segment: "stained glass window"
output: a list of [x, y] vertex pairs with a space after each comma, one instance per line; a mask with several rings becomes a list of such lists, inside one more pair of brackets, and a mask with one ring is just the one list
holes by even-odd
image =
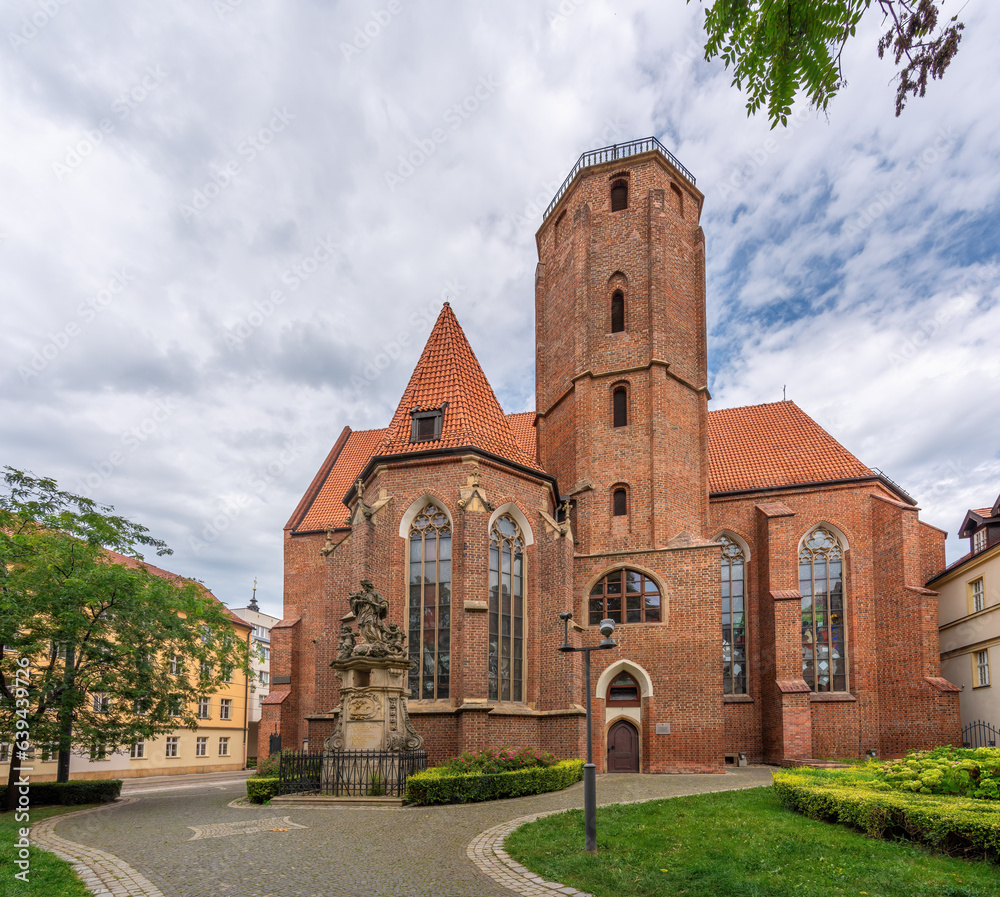
[[848, 690], [843, 564], [843, 551], [839, 538], [820, 526], [805, 539], [799, 558], [799, 589], [802, 595], [802, 620], [803, 678], [814, 692], [844, 692]]
[[745, 554], [737, 543], [723, 535], [718, 540], [721, 544], [721, 611], [723, 658], [723, 694], [747, 694], [747, 683], [746, 619], [745, 608]]
[[449, 697], [450, 671], [451, 557], [451, 533], [449, 519], [436, 504], [429, 502], [411, 524], [409, 539], [409, 602], [408, 606], [409, 686], [413, 698], [429, 700]]
[[511, 517], [505, 515], [498, 518], [491, 529], [490, 544], [489, 638], [488, 647], [488, 696], [490, 700], [523, 701], [524, 656], [524, 540], [518, 525]]

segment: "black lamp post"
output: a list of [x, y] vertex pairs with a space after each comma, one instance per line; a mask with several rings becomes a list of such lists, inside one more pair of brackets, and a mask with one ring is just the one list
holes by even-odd
[[564, 624], [564, 643], [558, 650], [562, 652], [582, 652], [584, 656], [586, 703], [586, 725], [587, 759], [584, 769], [585, 850], [590, 853], [596, 853], [596, 770], [592, 756], [592, 727], [590, 665], [590, 655], [591, 651], [615, 648], [618, 644], [611, 638], [615, 624], [611, 619], [601, 620], [600, 627], [602, 641], [596, 646], [575, 648], [568, 643], [568, 622], [572, 615], [570, 612], [561, 612], [560, 617]]

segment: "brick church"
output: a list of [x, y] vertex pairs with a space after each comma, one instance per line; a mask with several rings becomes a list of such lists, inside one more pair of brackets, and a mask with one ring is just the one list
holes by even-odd
[[884, 756], [959, 740], [958, 690], [940, 676], [936, 594], [923, 585], [944, 566], [944, 532], [920, 521], [914, 500], [879, 472], [868, 468], [791, 401], [713, 411], [707, 410], [705, 242], [699, 222], [703, 199], [688, 171], [654, 138], [583, 155], [553, 201], [537, 234], [535, 412], [504, 413], [450, 305], [444, 305], [391, 422], [381, 430], [344, 429], [284, 529], [284, 619], [272, 629], [272, 689], [262, 708], [261, 751], [275, 732], [285, 747], [320, 747], [335, 725], [340, 703], [332, 661], [349, 596], [365, 577], [389, 600], [390, 617], [405, 630], [410, 661], [410, 716], [434, 761], [467, 749], [526, 745], [573, 757], [586, 752], [582, 655], [562, 653], [562, 611], [571, 611], [570, 643], [597, 644], [599, 620], [614, 619], [617, 648], [593, 653], [594, 756], [599, 771], [720, 771], [742, 753], [751, 761], [786, 763], [802, 758]]

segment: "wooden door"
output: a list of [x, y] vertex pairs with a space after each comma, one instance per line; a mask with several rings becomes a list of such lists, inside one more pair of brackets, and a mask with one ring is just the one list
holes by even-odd
[[607, 768], [608, 772], [639, 772], [639, 739], [637, 730], [633, 724], [625, 720], [620, 720], [613, 724], [608, 733], [608, 757]]

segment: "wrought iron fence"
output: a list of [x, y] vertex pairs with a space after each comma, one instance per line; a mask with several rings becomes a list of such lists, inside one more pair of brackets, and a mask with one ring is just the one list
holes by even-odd
[[312, 793], [344, 797], [403, 796], [407, 777], [427, 767], [426, 751], [393, 752], [360, 750], [348, 751], [314, 752], [289, 750], [282, 752], [279, 767], [279, 794]]
[[978, 720], [964, 727], [962, 733], [963, 747], [967, 748], [988, 747], [996, 747], [1000, 730], [996, 727], [981, 720]]
[[584, 153], [579, 158], [550, 203], [542, 217], [546, 220], [576, 175], [582, 168], [655, 150], [670, 162], [693, 186], [697, 183], [694, 175], [668, 150], [654, 136], [621, 144], [617, 144]]
[[322, 778], [323, 753], [300, 750], [285, 750], [280, 753], [278, 794], [286, 794], [319, 792]]

